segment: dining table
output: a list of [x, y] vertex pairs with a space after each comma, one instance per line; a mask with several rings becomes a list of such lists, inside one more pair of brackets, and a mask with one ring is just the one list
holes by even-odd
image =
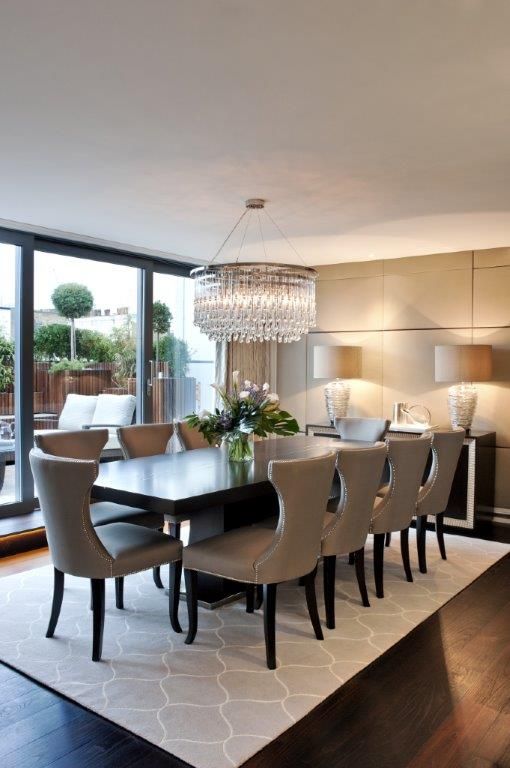
[[[229, 461], [227, 451], [221, 447], [205, 448], [102, 463], [92, 493], [94, 499], [120, 503], [159, 513], [168, 521], [176, 519], [189, 520], [189, 544], [278, 514], [278, 496], [268, 477], [269, 461], [313, 458], [331, 451], [347, 450], [374, 445], [372, 443], [299, 435], [291, 437], [256, 441], [254, 445], [254, 458], [246, 463]], [[199, 574], [198, 587], [199, 602], [206, 607], [215, 608], [230, 600], [239, 593], [239, 584], [208, 574]]]

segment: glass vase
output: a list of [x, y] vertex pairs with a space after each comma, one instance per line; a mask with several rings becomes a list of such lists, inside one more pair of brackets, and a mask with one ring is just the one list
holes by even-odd
[[242, 433], [230, 436], [226, 439], [228, 453], [228, 457], [229, 461], [238, 462], [248, 462], [253, 460], [254, 454], [254, 442], [253, 433], [249, 434]]

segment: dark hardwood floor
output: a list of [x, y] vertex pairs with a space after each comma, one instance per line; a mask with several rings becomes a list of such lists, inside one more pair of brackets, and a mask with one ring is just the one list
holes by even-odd
[[[245, 768], [468, 768], [510, 768], [510, 556], [506, 557], [370, 666], [347, 683], [306, 717], [246, 763]], [[0, 668], [0, 768], [114, 768], [182, 768], [186, 764], [94, 714], [44, 688], [5, 666]]]

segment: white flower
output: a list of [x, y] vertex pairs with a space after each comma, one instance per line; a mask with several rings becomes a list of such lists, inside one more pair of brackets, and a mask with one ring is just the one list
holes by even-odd
[[259, 386], [255, 384], [253, 384], [252, 389], [254, 392], [258, 392], [259, 390]]
[[199, 418], [203, 419], [211, 415], [210, 412], [210, 411], [203, 409], [199, 414]]
[[267, 396], [267, 398], [271, 403], [275, 403], [279, 401], [279, 397], [277, 393], [270, 393]]
[[250, 380], [246, 380], [245, 379], [244, 384], [245, 389], [249, 389], [251, 386], [251, 382]]
[[250, 392], [245, 390], [244, 390], [240, 392], [239, 397], [240, 400], [244, 400], [250, 397]]
[[265, 382], [262, 387], [263, 392], [265, 393], [269, 392], [270, 388], [270, 387], [269, 383]]
[[238, 387], [240, 372], [237, 370], [232, 372], [232, 380], [234, 387]]

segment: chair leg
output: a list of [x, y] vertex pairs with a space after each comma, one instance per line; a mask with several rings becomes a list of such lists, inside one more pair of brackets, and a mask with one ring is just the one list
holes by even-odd
[[158, 589], [163, 589], [164, 585], [161, 579], [160, 570], [160, 566], [157, 566], [152, 569], [154, 583]]
[[356, 553], [353, 552], [349, 553], [348, 562], [349, 565], [354, 565], [355, 561], [355, 554]]
[[373, 554], [374, 562], [374, 576], [376, 591], [376, 595], [379, 599], [384, 597], [383, 578], [384, 550], [385, 538], [385, 533], [374, 534]]
[[400, 542], [403, 565], [407, 581], [409, 582], [413, 582], [413, 578], [411, 569], [410, 565], [409, 552], [409, 527], [400, 532]]
[[424, 574], [427, 574], [426, 551], [426, 543], [427, 521], [427, 515], [418, 515], [416, 519], [417, 549], [419, 566], [419, 571]]
[[260, 609], [263, 603], [263, 585], [259, 584], [257, 586], [256, 584], [255, 597], [255, 602], [254, 606], [255, 610], [256, 610]]
[[186, 594], [188, 613], [188, 633], [184, 644], [192, 644], [195, 638], [197, 632], [198, 612], [197, 583], [197, 572], [193, 570], [184, 569], [185, 582], [186, 588]]
[[355, 564], [357, 580], [363, 607], [370, 607], [365, 577], [364, 554], [364, 546], [355, 552]]
[[64, 573], [55, 568], [54, 569], [54, 588], [53, 593], [52, 608], [46, 635], [47, 639], [53, 637], [55, 629], [56, 628], [60, 613], [63, 599], [64, 587]]
[[178, 616], [178, 612], [180, 601], [180, 591], [182, 568], [182, 560], [170, 563], [169, 568], [169, 616], [172, 629], [177, 633], [181, 633], [182, 631]]
[[275, 627], [276, 599], [277, 584], [268, 584], [263, 586], [264, 622], [264, 630], [266, 650], [266, 661], [268, 669], [276, 669], [276, 663]]
[[91, 579], [93, 620], [93, 642], [92, 661], [101, 661], [103, 639], [104, 622], [105, 610], [105, 579]]
[[322, 641], [324, 638], [319, 615], [317, 605], [315, 583], [317, 568], [316, 566], [313, 571], [305, 577], [305, 591], [306, 601], [310, 619], [317, 639]]
[[385, 536], [385, 546], [388, 547], [391, 545], [391, 532], [387, 532]]
[[436, 514], [436, 534], [440, 552], [442, 560], [447, 560], [444, 538], [444, 513]]
[[124, 609], [124, 577], [115, 577], [115, 593], [116, 605], [117, 609]]
[[325, 607], [326, 619], [326, 625], [328, 629], [335, 629], [335, 587], [336, 565], [336, 555], [330, 555], [323, 558], [323, 583]]
[[255, 584], [246, 584], [246, 613], [254, 613], [255, 607]]

